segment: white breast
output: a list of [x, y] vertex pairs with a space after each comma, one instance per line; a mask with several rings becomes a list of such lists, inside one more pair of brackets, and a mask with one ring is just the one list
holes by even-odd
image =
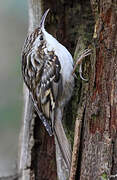
[[51, 35], [45, 31], [44, 32], [45, 38], [47, 42], [47, 48], [50, 52], [51, 51], [53, 50], [58, 57], [61, 65], [61, 73], [63, 77], [64, 82], [65, 81], [69, 81], [71, 79], [73, 68], [73, 59], [71, 55], [67, 49], [61, 44]]

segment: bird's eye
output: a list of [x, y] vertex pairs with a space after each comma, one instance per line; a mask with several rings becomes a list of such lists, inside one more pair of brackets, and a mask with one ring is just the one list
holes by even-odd
[[41, 42], [43, 40], [43, 36], [41, 34], [40, 38]]

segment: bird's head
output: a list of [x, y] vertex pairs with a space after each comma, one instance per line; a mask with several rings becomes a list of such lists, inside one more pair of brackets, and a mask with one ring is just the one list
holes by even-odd
[[43, 44], [43, 43], [45, 40], [45, 34], [44, 36], [45, 32], [45, 20], [48, 13], [50, 9], [47, 9], [43, 16], [42, 17], [40, 21], [39, 27], [36, 29], [35, 30], [34, 34], [36, 34], [35, 41], [34, 40], [34, 45], [37, 44], [38, 46], [38, 47]]
[[[46, 10], [46, 11], [42, 17], [40, 21], [39, 27], [35, 29], [32, 33], [28, 35], [25, 41], [22, 52], [25, 53], [31, 52], [29, 51], [34, 48], [36, 49], [34, 50], [38, 50], [40, 47], [40, 50], [43, 46], [44, 48], [44, 45], [48, 43], [51, 42], [50, 45], [51, 43], [52, 47], [55, 47], [56, 42], [57, 43], [55, 38], [50, 35], [50, 34], [46, 32], [45, 27], [45, 21], [48, 13], [50, 9]], [[48, 45], [48, 50], [49, 48], [50, 47], [50, 49], [53, 49]]]

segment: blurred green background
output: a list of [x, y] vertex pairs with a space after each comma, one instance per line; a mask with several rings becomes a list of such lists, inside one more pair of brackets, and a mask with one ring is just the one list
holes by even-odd
[[28, 25], [28, 13], [27, 0], [0, 0], [0, 177], [5, 175], [10, 174], [14, 171], [16, 167], [18, 147], [19, 133], [21, 125], [22, 117], [22, 110], [23, 98], [22, 87], [21, 64], [20, 65], [21, 60], [20, 56], [22, 46], [27, 33]]

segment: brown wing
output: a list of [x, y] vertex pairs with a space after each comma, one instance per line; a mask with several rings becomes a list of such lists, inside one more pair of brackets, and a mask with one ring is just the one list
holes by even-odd
[[61, 86], [61, 79], [60, 70], [61, 68], [60, 63], [57, 56], [53, 53], [55, 52], [49, 52], [47, 56], [46, 57], [45, 61], [44, 68], [41, 78], [41, 83], [39, 93], [40, 91], [40, 96], [41, 108], [43, 112], [47, 119], [51, 119], [52, 124], [53, 127], [53, 123], [52, 121], [55, 119], [52, 120], [55, 107], [57, 102], [57, 98], [58, 94], [59, 86]]
[[60, 78], [60, 71], [61, 67], [57, 56], [53, 53], [55, 52], [48, 52], [48, 54], [43, 54], [43, 58], [40, 58], [38, 54], [32, 48], [28, 54], [27, 55], [24, 51], [22, 54], [22, 72], [24, 79], [25, 82], [29, 90], [33, 100], [35, 108], [39, 116], [50, 135], [53, 134], [49, 131], [53, 131], [51, 129], [53, 119], [53, 115], [56, 103], [57, 96], [58, 94], [58, 90]]

